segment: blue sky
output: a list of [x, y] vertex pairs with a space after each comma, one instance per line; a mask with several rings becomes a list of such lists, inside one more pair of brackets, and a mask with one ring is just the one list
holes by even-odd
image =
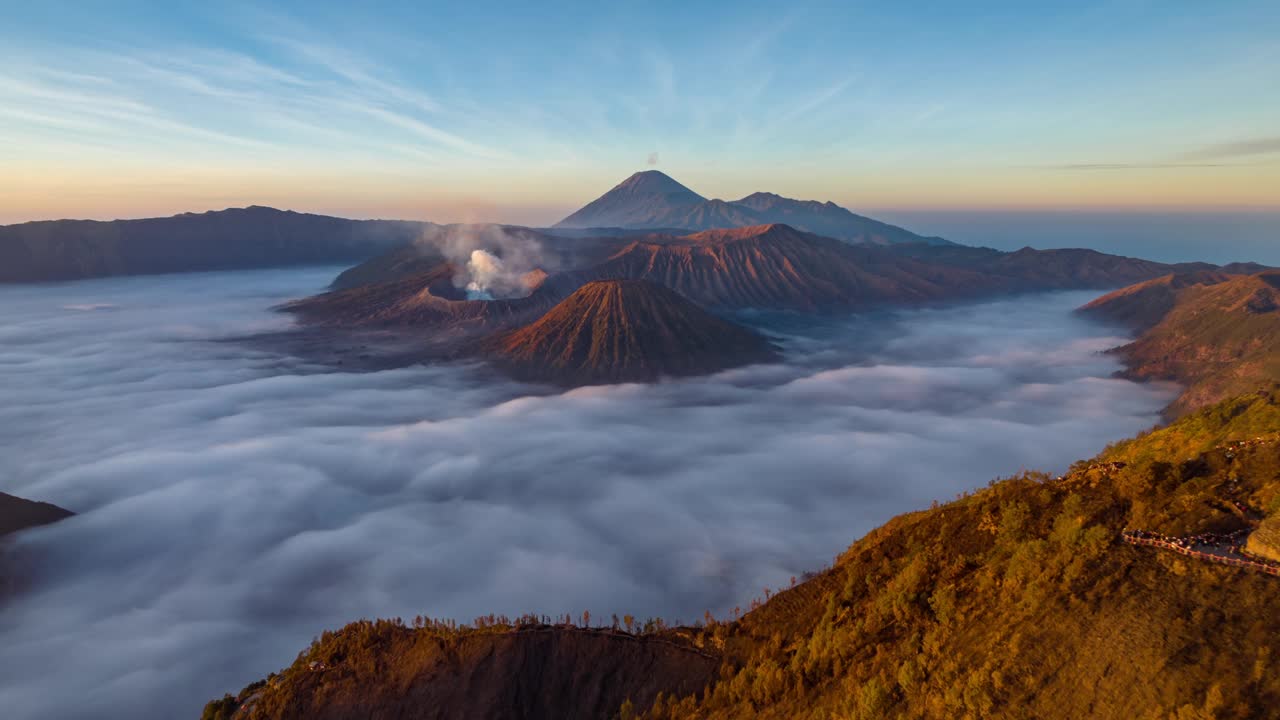
[[352, 215], [542, 223], [554, 220], [650, 162], [705, 195], [732, 198], [760, 190], [837, 202], [859, 210], [1276, 209], [1280, 196], [1280, 2], [912, 3], [542, 3], [512, 4], [377, 3], [378, 8], [320, 2], [270, 4], [91, 2], [4, 3], [0, 37], [0, 223], [56, 216], [99, 217], [136, 216], [257, 203]]

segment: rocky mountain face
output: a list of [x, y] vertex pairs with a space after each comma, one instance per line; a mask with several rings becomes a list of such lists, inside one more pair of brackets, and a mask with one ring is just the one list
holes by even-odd
[[[1280, 677], [1269, 671], [1280, 634], [1280, 599], [1273, 576], [1121, 542], [1126, 528], [1174, 536], [1250, 532], [1250, 517], [1280, 498], [1280, 395], [1273, 391], [1241, 397], [1110, 449], [1098, 458], [1078, 463], [1060, 479], [1026, 472], [935, 508], [900, 516], [855, 542], [828, 569], [750, 605], [743, 617], [680, 628], [581, 629], [568, 622], [500, 619], [467, 629], [436, 621], [358, 623], [322, 636], [286, 670], [206, 707], [205, 718], [255, 720], [313, 717], [430, 718], [465, 717], [649, 718], [656, 720], [825, 717], [1001, 717], [1011, 708], [1036, 718], [1123, 717], [1267, 717], [1280, 701]], [[644, 642], [671, 643], [671, 655], [656, 659]], [[552, 649], [544, 636], [558, 636], [567, 649]], [[578, 648], [578, 637], [612, 637]]]
[[694, 231], [781, 223], [806, 231], [852, 243], [884, 245], [900, 243], [950, 245], [942, 238], [922, 237], [904, 229], [857, 215], [833, 203], [788, 199], [772, 193], [755, 193], [737, 201], [704, 198], [659, 171], [645, 171], [636, 173], [611, 190], [557, 224], [557, 228], [602, 227], [672, 229]]
[[1136, 340], [1115, 350], [1127, 367], [1126, 376], [1138, 380], [1173, 380], [1185, 386], [1185, 391], [1167, 411], [1174, 417], [1256, 388], [1280, 378], [1280, 270], [1248, 275], [1226, 276], [1200, 274], [1175, 277], [1122, 290], [1090, 303], [1082, 312], [1129, 323], [1143, 331]]
[[661, 377], [703, 374], [750, 363], [776, 360], [776, 354], [769, 342], [757, 333], [709, 313], [669, 288], [641, 280], [613, 280], [588, 282], [532, 324], [486, 341], [484, 354], [518, 378], [565, 385], [652, 381]]
[[774, 224], [723, 230], [711, 230], [680, 237], [657, 237], [634, 242], [601, 264], [573, 274], [584, 279], [641, 279], [662, 284], [707, 307], [732, 309], [751, 308], [814, 311], [865, 307], [889, 303], [905, 304], [981, 293], [989, 288], [988, 278], [973, 271], [932, 266], [867, 247], [857, 247], [782, 225]]
[[189, 213], [163, 218], [107, 221], [59, 220], [0, 226], [0, 282], [40, 282], [105, 276], [268, 267], [358, 261], [410, 242], [430, 225], [426, 223], [375, 220], [360, 221], [253, 206], [199, 214]]

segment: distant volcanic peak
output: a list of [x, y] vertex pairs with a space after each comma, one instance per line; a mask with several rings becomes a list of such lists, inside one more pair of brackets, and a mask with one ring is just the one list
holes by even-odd
[[598, 198], [558, 223], [556, 227], [662, 227], [664, 219], [705, 203], [706, 199], [659, 171], [642, 171], [634, 174]]
[[770, 343], [757, 333], [711, 314], [674, 291], [654, 283], [638, 280], [599, 280], [584, 285], [529, 326], [494, 338], [485, 346], [490, 357], [513, 374], [524, 379], [570, 385], [652, 381], [660, 377], [702, 374], [744, 364], [775, 359], [776, 354]]
[[672, 196], [686, 196], [691, 203], [705, 201], [703, 197], [664, 173], [656, 170], [649, 170], [635, 173], [616, 186], [609, 192], [620, 191], [632, 194], [658, 194]]

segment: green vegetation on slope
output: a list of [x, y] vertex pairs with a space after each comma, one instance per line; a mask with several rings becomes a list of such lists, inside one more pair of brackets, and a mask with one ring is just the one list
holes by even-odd
[[[1255, 391], [1280, 377], [1280, 271], [1268, 271], [1224, 280], [1216, 276], [1206, 280], [1199, 275], [1179, 282], [1170, 277], [1170, 297], [1155, 303], [1160, 307], [1149, 313], [1132, 307], [1159, 286], [1129, 288], [1093, 302], [1081, 310], [1122, 322], [1134, 312], [1145, 313], [1140, 326], [1144, 330], [1137, 340], [1114, 350], [1128, 366], [1126, 376], [1136, 380], [1175, 380], [1187, 388], [1167, 411], [1175, 417], [1235, 396]], [[1204, 282], [1190, 282], [1198, 277]]]
[[[1244, 718], [1268, 716], [1280, 703], [1280, 678], [1272, 670], [1280, 637], [1280, 596], [1277, 578], [1118, 542], [1124, 528], [1140, 528], [1171, 535], [1237, 531], [1251, 522], [1239, 507], [1275, 512], [1280, 504], [1280, 396], [1272, 391], [1221, 404], [1109, 450], [1092, 462], [1079, 463], [1061, 480], [1030, 473], [1001, 481], [944, 506], [897, 517], [852, 545], [829, 570], [775, 596], [737, 621], [666, 631], [720, 662], [714, 681], [701, 691], [665, 692], [649, 701], [629, 695], [619, 703], [618, 718], [1080, 718]], [[339, 666], [413, 667], [412, 654], [381, 643], [361, 644], [368, 630], [356, 624], [323, 639], [284, 675], [265, 685], [247, 718], [305, 717], [320, 709], [328, 674], [299, 671], [338, 636], [350, 639]], [[389, 683], [401, 697], [440, 682], [421, 674], [408, 683], [389, 670], [359, 688], [367, 717], [444, 717], [426, 706], [395, 715], [378, 705]], [[565, 712], [564, 699], [548, 698], [540, 717], [592, 717]], [[650, 666], [623, 664], [615, 678], [644, 675]], [[486, 677], [490, 693], [511, 681], [504, 673]], [[432, 637], [455, 630], [404, 630]], [[571, 684], [555, 691], [575, 694]]]

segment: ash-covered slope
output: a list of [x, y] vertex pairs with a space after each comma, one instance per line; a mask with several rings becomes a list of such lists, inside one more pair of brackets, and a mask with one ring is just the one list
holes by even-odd
[[544, 277], [536, 272], [526, 277], [532, 292], [526, 297], [492, 300], [468, 300], [465, 291], [457, 286], [458, 269], [453, 263], [443, 262], [407, 277], [325, 293], [284, 304], [280, 309], [295, 314], [305, 323], [338, 327], [412, 327], [437, 330], [486, 331], [513, 326], [534, 319], [558, 302], [564, 295], [539, 287]]
[[[1114, 350], [1128, 366], [1127, 377], [1140, 380], [1157, 379], [1175, 381], [1187, 387], [1167, 412], [1177, 415], [1280, 381], [1280, 270], [1249, 275], [1234, 276], [1220, 282], [1191, 284], [1168, 291], [1173, 293], [1172, 303], [1166, 298], [1151, 303], [1166, 309], [1158, 319], [1154, 311], [1138, 313], [1146, 329], [1135, 341]], [[1090, 313], [1117, 316], [1133, 302], [1164, 295], [1160, 286], [1131, 288], [1129, 292], [1113, 294], [1088, 306]]]
[[858, 247], [778, 224], [722, 230], [711, 230], [677, 238], [654, 238], [633, 243], [602, 264], [575, 274], [584, 279], [641, 279], [662, 284], [707, 307], [801, 310], [848, 309], [891, 303], [908, 304], [1001, 290], [1001, 281], [970, 270], [934, 266], [869, 247]]
[[28, 529], [57, 522], [73, 515], [70, 511], [49, 503], [33, 501], [0, 492], [0, 606], [10, 594], [21, 592], [32, 569], [31, 563], [24, 561], [13, 562], [5, 554], [5, 536]]
[[501, 335], [485, 343], [484, 353], [498, 365], [519, 378], [568, 385], [653, 381], [664, 376], [681, 376], [708, 373], [735, 366], [776, 359], [771, 343], [755, 332], [709, 313], [670, 289], [650, 282], [628, 280], [588, 282], [529, 326]]
[[[778, 224], [712, 231], [685, 236], [653, 235], [637, 240], [602, 239], [588, 254], [591, 260], [625, 242], [611, 257], [589, 267], [549, 275], [527, 297], [493, 301], [467, 301], [457, 288], [458, 267], [449, 263], [431, 264], [433, 256], [421, 257], [410, 251], [398, 251], [359, 267], [362, 278], [390, 276], [392, 280], [352, 287], [293, 302], [284, 307], [309, 323], [342, 326], [400, 326], [438, 327], [462, 320], [531, 319], [529, 312], [543, 312], [588, 282], [599, 280], [644, 280], [667, 286], [704, 307], [723, 309], [749, 308], [812, 311], [852, 309], [888, 304], [907, 304], [996, 293], [1009, 289], [1006, 279], [967, 269], [935, 266], [868, 246], [857, 247]], [[401, 270], [415, 273], [400, 277]]]
[[330, 286], [336, 291], [411, 277], [431, 269], [440, 263], [452, 260], [463, 265], [473, 250], [484, 250], [505, 261], [543, 270], [589, 266], [603, 261], [630, 242], [629, 237], [644, 234], [640, 231], [599, 235], [588, 233], [581, 236], [563, 237], [521, 226], [489, 224], [456, 224], [427, 228], [411, 244], [388, 251], [340, 273]]
[[186, 213], [172, 217], [114, 221], [58, 220], [0, 226], [0, 282], [28, 282], [66, 280], [103, 276], [272, 267], [362, 260], [413, 241], [430, 223], [374, 220], [360, 221], [255, 206], [202, 213]]

